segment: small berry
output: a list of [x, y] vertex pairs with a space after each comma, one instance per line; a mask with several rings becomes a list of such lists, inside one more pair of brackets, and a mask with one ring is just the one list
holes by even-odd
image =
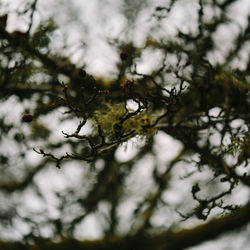
[[116, 136], [117, 137], [121, 136], [122, 129], [122, 125], [118, 122], [116, 122], [112, 124], [112, 129]]
[[127, 79], [122, 83], [120, 85], [121, 89], [126, 91], [127, 90], [131, 89], [134, 83], [133, 81]]
[[109, 90], [103, 90], [103, 92], [106, 96], [107, 95], [109, 94]]
[[22, 117], [22, 121], [28, 123], [29, 123], [33, 120], [33, 116], [30, 114], [24, 114]]
[[128, 53], [126, 52], [121, 52], [120, 55], [121, 60], [124, 61], [128, 59]]
[[86, 71], [84, 69], [80, 69], [79, 72], [79, 76], [83, 78], [84, 77], [86, 76]]
[[63, 91], [65, 94], [68, 90], [69, 87], [66, 83], [63, 87]]

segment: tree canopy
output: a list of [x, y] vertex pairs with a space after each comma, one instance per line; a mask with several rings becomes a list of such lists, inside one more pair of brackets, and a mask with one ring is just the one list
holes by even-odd
[[[55, 6], [36, 0], [2, 2], [0, 16], [0, 222], [0, 249], [139, 249], [177, 250], [196, 246], [229, 232], [234, 232], [231, 239], [239, 233], [248, 241], [240, 229], [245, 227], [245, 232], [249, 234], [250, 210], [250, 178], [249, 165], [250, 151], [249, 115], [250, 105], [250, 14], [248, 1], [237, 0], [209, 1], [202, 0], [192, 1], [173, 0], [160, 3], [156, 1], [100, 1], [88, 7], [87, 1], [82, 1], [81, 10], [76, 1], [55, 1]], [[95, 8], [96, 19], [91, 12]]]

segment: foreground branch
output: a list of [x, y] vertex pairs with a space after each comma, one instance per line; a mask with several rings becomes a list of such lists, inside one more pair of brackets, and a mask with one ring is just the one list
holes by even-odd
[[208, 240], [214, 239], [222, 234], [232, 230], [235, 230], [247, 224], [250, 220], [250, 202], [247, 205], [222, 218], [215, 219], [205, 224], [189, 229], [184, 229], [177, 232], [170, 231], [157, 235], [151, 236], [142, 234], [131, 237], [126, 237], [124, 238], [116, 236], [110, 237], [109, 239], [105, 239], [90, 241], [77, 241], [72, 239], [64, 240], [59, 243], [57, 243], [39, 240], [39, 244], [28, 246], [30, 245], [21, 245], [20, 243], [8, 242], [0, 242], [0, 249], [2, 250], [13, 249], [38, 250], [43, 249], [50, 250], [62, 250], [66, 249], [85, 250], [115, 250], [140, 249], [149, 250], [153, 249], [162, 250], [179, 250], [200, 244]]

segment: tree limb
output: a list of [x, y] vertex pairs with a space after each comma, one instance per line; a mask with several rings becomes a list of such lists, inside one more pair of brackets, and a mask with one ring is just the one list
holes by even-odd
[[243, 207], [235, 211], [228, 215], [221, 218], [214, 219], [207, 223], [190, 229], [184, 229], [177, 231], [169, 231], [156, 235], [147, 235], [143, 234], [132, 237], [125, 237], [113, 236], [108, 238], [90, 241], [78, 241], [70, 239], [65, 239], [58, 243], [51, 241], [43, 241], [33, 245], [21, 245], [20, 243], [10, 242], [0, 242], [0, 249], [3, 250], [15, 249], [36, 250], [46, 249], [47, 250], [63, 250], [72, 248], [76, 250], [113, 250], [142, 249], [147, 250], [151, 249], [164, 250], [179, 250], [200, 244], [208, 240], [214, 239], [222, 234], [232, 230], [235, 230], [247, 224], [250, 220], [250, 202]]

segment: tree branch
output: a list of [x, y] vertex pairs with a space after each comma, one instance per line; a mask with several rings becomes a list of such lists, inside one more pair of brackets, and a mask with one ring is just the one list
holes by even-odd
[[232, 230], [235, 230], [249, 223], [250, 219], [250, 202], [243, 207], [235, 211], [228, 215], [221, 218], [214, 219], [207, 223], [190, 229], [184, 229], [177, 231], [169, 231], [156, 235], [149, 235], [143, 234], [132, 237], [125, 237], [113, 236], [108, 238], [90, 241], [78, 241], [71, 239], [62, 240], [60, 243], [56, 243], [49, 241], [42, 240], [41, 243], [33, 245], [21, 245], [20, 243], [10, 242], [0, 242], [0, 249], [3, 250], [14, 249], [37, 250], [43, 249], [50, 250], [62, 250], [72, 248], [76, 250], [113, 250], [142, 249], [147, 250], [151, 249], [168, 250], [179, 250], [200, 244], [208, 240], [214, 239], [222, 234]]

